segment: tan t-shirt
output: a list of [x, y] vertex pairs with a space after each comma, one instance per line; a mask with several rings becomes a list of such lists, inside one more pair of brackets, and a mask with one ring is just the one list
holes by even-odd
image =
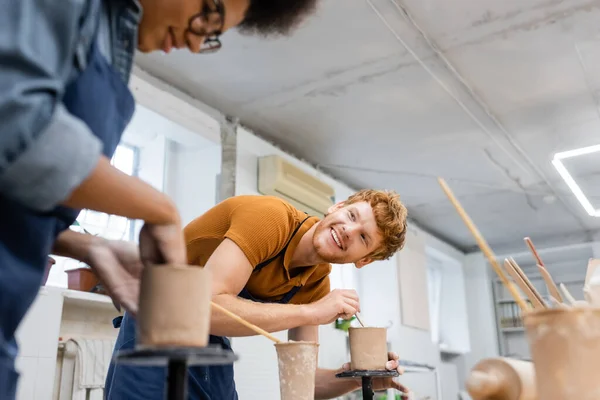
[[[228, 238], [237, 244], [254, 267], [274, 257], [290, 242], [284, 255], [278, 257], [260, 270], [252, 273], [245, 287], [252, 296], [262, 301], [277, 301], [295, 286], [302, 286], [300, 290], [294, 295], [290, 302], [294, 304], [307, 304], [318, 300], [330, 292], [330, 279], [331, 265], [327, 263], [310, 266], [289, 268], [289, 262], [301, 238], [319, 219], [315, 217], [310, 217], [282, 199], [272, 196], [242, 195], [226, 199], [189, 223], [184, 229], [188, 259], [188, 263], [203, 266], [213, 252], [224, 239]], [[303, 223], [293, 237], [294, 230]]]

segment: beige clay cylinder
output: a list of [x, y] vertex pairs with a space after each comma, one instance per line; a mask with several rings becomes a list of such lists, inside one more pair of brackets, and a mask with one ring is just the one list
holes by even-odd
[[466, 387], [469, 394], [474, 400], [539, 400], [537, 395], [535, 379], [535, 372], [533, 363], [509, 358], [498, 357], [494, 358], [483, 359], [473, 367], [466, 383]]
[[387, 332], [386, 328], [370, 327], [349, 327], [349, 338], [351, 361], [351, 370], [385, 370], [388, 359], [387, 340]]
[[210, 271], [194, 266], [157, 265], [144, 268], [141, 279], [139, 309], [137, 317], [137, 328], [136, 347], [168, 347], [172, 346], [195, 347], [203, 347], [208, 345], [211, 309], [210, 303], [212, 296]]
[[539, 399], [548, 400], [562, 400], [566, 399], [589, 400], [600, 398], [600, 381], [597, 374], [600, 369], [600, 309], [588, 307], [582, 308], [556, 309], [548, 309], [529, 313], [524, 316], [524, 323], [531, 352], [536, 371], [536, 382]]
[[280, 342], [275, 344], [278, 360], [281, 400], [314, 400], [316, 370], [318, 365], [318, 342], [292, 341], [290, 342]]

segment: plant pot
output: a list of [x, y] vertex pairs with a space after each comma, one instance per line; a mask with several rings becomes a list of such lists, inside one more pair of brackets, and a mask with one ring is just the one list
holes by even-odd
[[99, 279], [92, 269], [88, 267], [80, 267], [70, 270], [66, 271], [68, 278], [68, 288], [72, 290], [76, 290], [86, 292], [92, 292], [102, 294], [106, 293], [104, 289], [101, 284]]

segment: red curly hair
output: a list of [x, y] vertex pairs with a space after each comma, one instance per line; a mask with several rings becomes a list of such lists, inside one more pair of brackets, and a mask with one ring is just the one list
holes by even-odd
[[407, 218], [408, 212], [406, 208], [400, 200], [400, 196], [395, 191], [384, 190], [364, 189], [350, 196], [344, 203], [345, 206], [355, 203], [364, 201], [370, 204], [378, 227], [381, 231], [383, 239], [383, 244], [369, 255], [373, 260], [383, 260], [388, 259], [404, 247], [407, 227]]

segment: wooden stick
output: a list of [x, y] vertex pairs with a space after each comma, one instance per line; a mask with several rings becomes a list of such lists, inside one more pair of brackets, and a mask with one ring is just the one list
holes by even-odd
[[543, 278], [549, 291], [554, 298], [560, 302], [564, 302], [559, 290], [542, 260], [533, 243], [529, 237], [525, 237], [524, 240], [526, 244], [529, 248], [533, 256], [536, 260], [539, 271]]
[[545, 266], [534, 245], [529, 237], [525, 237], [524, 240], [532, 253], [538, 264], [542, 266], [542, 267], [546, 267]]
[[258, 333], [268, 338], [276, 343], [280, 343], [280, 340], [261, 328], [247, 321], [216, 303], [211, 301], [211, 305], [227, 315], [236, 321]]
[[539, 292], [531, 282], [521, 268], [512, 257], [509, 257], [509, 261], [519, 275], [537, 299], [541, 302], [544, 307], [546, 307], [546, 305], [543, 298]]
[[360, 324], [364, 327], [366, 327], [366, 326], [363, 322], [360, 316], [359, 315], [358, 311], [355, 315]]
[[567, 299], [571, 304], [571, 305], [575, 305], [577, 301], [574, 298], [570, 293], [566, 287], [562, 282], [560, 285], [560, 288]]
[[557, 286], [553, 280], [553, 279], [550, 274], [546, 268], [538, 264], [537, 266], [538, 266], [539, 271], [543, 278], [548, 288], [550, 293], [556, 300], [560, 302], [564, 302], [564, 301]]
[[589, 282], [595, 271], [600, 265], [600, 259], [597, 259], [591, 258], [588, 260], [588, 264], [587, 271], [585, 281], [585, 285], [589, 285]]
[[474, 237], [479, 247], [486, 257], [494, 270], [517, 303], [523, 312], [529, 309], [529, 308], [518, 292], [518, 291], [513, 282], [509, 281], [499, 265], [493, 252], [472, 221], [453, 194], [452, 192], [446, 183], [442, 178], [438, 178], [439, 183], [446, 194], [471, 233]]
[[534, 309], [538, 309], [545, 308], [544, 304], [540, 300], [534, 293], [531, 289], [523, 279], [516, 269], [508, 259], [504, 259], [504, 265], [506, 270], [513, 279], [517, 285], [529, 299], [533, 305]]

